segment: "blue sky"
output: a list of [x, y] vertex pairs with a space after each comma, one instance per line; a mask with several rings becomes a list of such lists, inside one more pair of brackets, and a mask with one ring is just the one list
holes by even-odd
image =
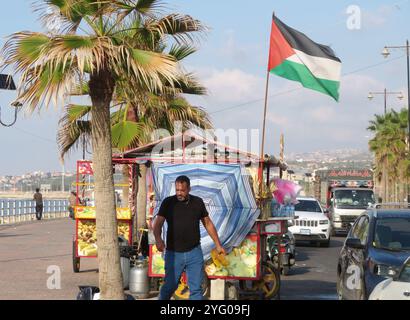
[[[394, 51], [387, 61], [379, 54], [385, 45], [402, 45], [409, 36], [410, 1], [275, 1], [211, 0], [207, 1], [177, 0], [168, 3], [169, 11], [189, 14], [205, 23], [211, 29], [200, 43], [198, 52], [185, 61], [184, 68], [197, 74], [210, 92], [206, 97], [189, 97], [190, 101], [205, 108], [210, 114], [216, 128], [227, 129], [247, 129], [260, 128], [262, 122], [263, 102], [272, 11], [288, 25], [305, 33], [314, 41], [331, 46], [342, 61], [341, 99], [337, 104], [329, 97], [303, 88], [297, 83], [273, 76], [270, 77], [266, 151], [278, 155], [279, 133], [285, 133], [285, 153], [348, 148], [366, 149], [369, 136], [366, 127], [373, 114], [383, 112], [383, 97], [378, 95], [371, 103], [366, 97], [369, 91], [380, 91], [385, 87], [393, 91], [402, 91], [406, 96], [405, 51]], [[17, 124], [10, 128], [0, 127], [1, 156], [0, 161], [0, 175], [17, 174], [38, 170], [49, 171], [61, 171], [55, 135], [62, 107], [49, 106], [49, 109], [29, 115], [20, 114]], [[10, 2], [0, 13], [2, 45], [6, 36], [14, 32], [24, 30], [42, 30], [32, 9], [32, 0], [17, 0]], [[352, 5], [357, 5], [361, 10], [361, 29], [349, 30], [347, 26], [348, 15], [345, 10]], [[12, 112], [6, 107], [15, 98], [15, 92], [0, 91], [0, 101], [3, 122], [12, 120]], [[392, 96], [387, 107], [398, 109], [405, 106], [406, 100], [400, 101]], [[79, 153], [74, 153], [66, 159], [66, 170], [72, 170]]]

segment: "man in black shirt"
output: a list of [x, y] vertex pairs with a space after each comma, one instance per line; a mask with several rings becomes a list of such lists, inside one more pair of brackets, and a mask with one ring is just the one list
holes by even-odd
[[[204, 261], [200, 243], [200, 227], [199, 222], [201, 221], [210, 236], [215, 243], [217, 252], [225, 255], [225, 251], [220, 242], [216, 229], [210, 218], [203, 201], [201, 198], [189, 194], [190, 190], [190, 181], [188, 177], [184, 176], [180, 176], [175, 180], [176, 195], [164, 199], [154, 223], [154, 233], [157, 249], [161, 252], [165, 251], [165, 282], [160, 291], [159, 300], [169, 300], [177, 288], [182, 272], [186, 271], [191, 300], [202, 300], [202, 293], [201, 286], [203, 278]], [[166, 220], [168, 225], [166, 240], [166, 247], [161, 235], [162, 226]]]

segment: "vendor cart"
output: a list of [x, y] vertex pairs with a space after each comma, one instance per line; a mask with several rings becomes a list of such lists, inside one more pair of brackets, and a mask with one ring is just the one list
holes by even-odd
[[[287, 223], [290, 217], [271, 218], [253, 194], [260, 170], [260, 162], [258, 156], [222, 145], [195, 135], [185, 133], [167, 138], [121, 154], [122, 158], [144, 164], [150, 168], [147, 178], [147, 188], [149, 192], [147, 196], [149, 219], [153, 219], [159, 208], [160, 203], [165, 197], [174, 194], [173, 186], [176, 177], [183, 174], [191, 178], [191, 193], [202, 197], [218, 230], [224, 247], [224, 239], [230, 238], [225, 234], [231, 232], [233, 240], [228, 242], [228, 254], [226, 258], [229, 262], [229, 266], [223, 267], [209, 255], [210, 247], [214, 247], [212, 241], [201, 232], [201, 243], [204, 254], [206, 278], [204, 285], [204, 293], [209, 291], [209, 280], [219, 279], [239, 283], [238, 295], [253, 296], [260, 299], [270, 299], [278, 296], [280, 287], [280, 274], [269, 259], [267, 252], [267, 236], [277, 236], [279, 240], [286, 231]], [[153, 279], [162, 279], [165, 272], [163, 254], [157, 250], [151, 233], [149, 248], [149, 276]], [[225, 214], [243, 221], [234, 228], [241, 229], [237, 234], [229, 228], [222, 230], [219, 226], [228, 225], [235, 219], [227, 220], [219, 219]], [[183, 299], [190, 297], [184, 274], [175, 297]], [[268, 185], [270, 168], [281, 165], [271, 157], [265, 166], [265, 174]], [[240, 198], [236, 204], [231, 200], [240, 194]], [[164, 146], [172, 146], [164, 152]], [[239, 217], [234, 215], [240, 210]], [[213, 152], [210, 157], [209, 150]], [[222, 212], [225, 208], [228, 212]], [[162, 144], [162, 148], [157, 147]]]
[[[72, 248], [73, 271], [76, 273], [80, 272], [81, 258], [96, 258], [98, 249], [97, 244], [96, 217], [96, 213], [94, 201], [94, 193], [93, 170], [91, 161], [81, 160], [77, 162], [77, 169], [75, 186], [76, 194], [76, 205], [74, 209], [75, 215], [75, 233], [73, 237]], [[134, 208], [133, 193], [134, 186], [132, 177], [135, 175], [135, 165], [122, 161], [113, 161], [113, 168], [116, 173], [115, 177], [116, 203], [116, 210], [118, 225], [118, 235], [130, 245], [132, 244], [133, 230], [133, 212]], [[124, 178], [124, 172], [127, 172]]]
[[[220, 278], [228, 283], [235, 281], [239, 286], [228, 285], [235, 293], [231, 297], [239, 298], [246, 297], [262, 299], [271, 299], [279, 296], [280, 284], [280, 273], [267, 256], [267, 236], [277, 236], [279, 241], [286, 230], [286, 223], [290, 217], [271, 218], [266, 209], [269, 200], [256, 200], [254, 192], [260, 170], [260, 158], [256, 155], [234, 149], [192, 134], [185, 133], [157, 141], [145, 146], [113, 156], [113, 165], [128, 167], [129, 174], [128, 181], [123, 180], [115, 181], [117, 188], [128, 191], [126, 197], [124, 191], [122, 204], [117, 206], [117, 217], [120, 225], [127, 226], [118, 230], [131, 244], [135, 243], [136, 235], [133, 231], [136, 224], [136, 187], [138, 179], [138, 167], [145, 166], [150, 170], [145, 178], [147, 190], [145, 217], [148, 221], [149, 237], [149, 277], [156, 283], [160, 284], [165, 272], [162, 252], [158, 252], [152, 237], [151, 223], [163, 198], [172, 194], [175, 177], [188, 169], [188, 177], [194, 175], [193, 193], [207, 199], [205, 203], [216, 226], [222, 242], [228, 253], [226, 257], [227, 265], [222, 265], [217, 259], [213, 259], [210, 254], [213, 244], [210, 238], [200, 237], [206, 261], [204, 291], [209, 291], [209, 281]], [[78, 198], [75, 210], [76, 232], [73, 243], [73, 265], [75, 273], [79, 271], [81, 258], [96, 257], [97, 251], [95, 225], [95, 209], [87, 194], [92, 191], [92, 163], [88, 161], [79, 161], [77, 165], [77, 176], [76, 185]], [[183, 274], [180, 287], [176, 293], [176, 298], [189, 298], [189, 291]], [[279, 162], [274, 163], [270, 157], [265, 173], [268, 185], [271, 167], [282, 166]]]
[[[225, 268], [218, 268], [216, 265], [218, 262], [211, 258], [206, 263], [205, 268], [206, 278], [203, 285], [203, 291], [204, 295], [209, 294], [209, 280], [222, 279], [230, 283], [228, 290], [227, 298], [231, 300], [233, 296], [240, 299], [249, 298], [266, 299], [279, 298], [280, 286], [280, 272], [268, 258], [266, 246], [268, 236], [274, 236], [281, 237], [285, 231], [286, 225], [288, 218], [270, 218], [262, 220], [257, 220], [254, 227], [241, 244], [241, 245], [235, 248], [225, 257], [229, 264], [236, 264], [231, 269], [229, 265]], [[163, 278], [165, 274], [163, 257], [161, 253], [157, 251], [155, 245], [150, 245], [149, 274], [150, 277]], [[182, 277], [180, 285], [175, 294], [176, 299], [189, 299], [189, 293], [185, 273]], [[237, 282], [240, 287], [233, 287], [231, 283]]]

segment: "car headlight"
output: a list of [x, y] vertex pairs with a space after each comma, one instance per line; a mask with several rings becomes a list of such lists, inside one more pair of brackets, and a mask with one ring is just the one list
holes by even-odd
[[319, 221], [320, 225], [324, 225], [329, 223], [329, 221], [327, 220], [321, 220]]
[[396, 274], [396, 270], [392, 267], [387, 265], [377, 264], [374, 267], [374, 273], [380, 276], [387, 277], [394, 277]]

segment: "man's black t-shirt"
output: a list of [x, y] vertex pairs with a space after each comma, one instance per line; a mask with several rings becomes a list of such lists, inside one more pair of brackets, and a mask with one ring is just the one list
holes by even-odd
[[204, 202], [200, 197], [190, 195], [187, 201], [179, 201], [175, 195], [164, 199], [160, 207], [158, 214], [166, 219], [168, 225], [167, 234], [167, 250], [170, 250], [178, 252], [185, 252], [189, 251], [200, 244], [200, 220], [208, 215]]

